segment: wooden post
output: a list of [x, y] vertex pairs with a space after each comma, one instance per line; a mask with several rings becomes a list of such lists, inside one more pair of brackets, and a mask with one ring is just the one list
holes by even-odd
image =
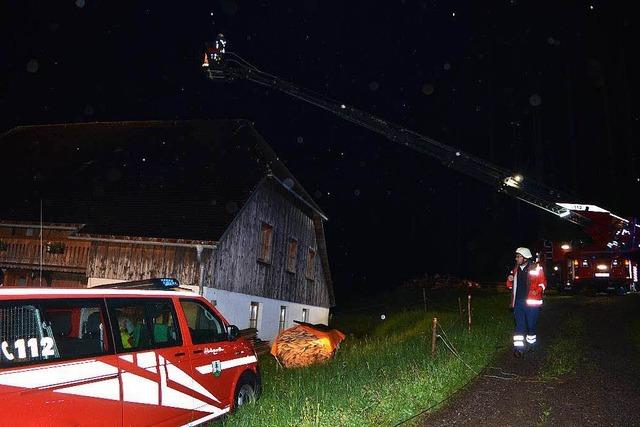
[[468, 304], [467, 308], [468, 318], [468, 330], [470, 333], [472, 323], [471, 306], [471, 296], [469, 293], [468, 298]]
[[426, 313], [427, 311], [427, 305], [426, 294], [426, 290], [424, 287], [422, 290], [423, 295], [424, 309]]
[[433, 318], [432, 329], [432, 338], [431, 353], [432, 357], [435, 357], [436, 348], [437, 332], [437, 318], [435, 317]]

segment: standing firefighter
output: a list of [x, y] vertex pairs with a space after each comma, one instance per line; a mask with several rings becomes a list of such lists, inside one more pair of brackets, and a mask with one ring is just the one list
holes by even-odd
[[537, 341], [536, 328], [540, 307], [543, 303], [542, 296], [546, 286], [546, 279], [542, 267], [532, 261], [532, 254], [528, 248], [521, 247], [515, 250], [516, 265], [508, 277], [506, 284], [508, 289], [512, 291], [511, 307], [512, 307], [516, 325], [513, 337], [514, 356], [521, 357], [527, 346], [530, 351], [534, 349]]

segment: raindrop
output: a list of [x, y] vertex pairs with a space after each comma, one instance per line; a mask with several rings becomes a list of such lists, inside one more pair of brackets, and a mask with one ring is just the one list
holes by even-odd
[[27, 64], [26, 68], [28, 72], [32, 73], [36, 73], [37, 72], [39, 68], [39, 64], [37, 60], [33, 59], [31, 59]]
[[359, 189], [355, 189], [354, 191], [354, 195], [357, 197], [359, 197], [361, 193]]
[[210, 204], [213, 206], [217, 206], [217, 200], [214, 199], [210, 201]]
[[381, 320], [385, 320], [386, 318], [385, 314], [381, 314], [380, 318]]
[[536, 94], [532, 94], [529, 99], [529, 101], [530, 105], [535, 107], [540, 106], [542, 101], [540, 95]]
[[84, 8], [85, 6], [85, 0], [76, 0], [75, 5], [79, 8]]
[[369, 89], [372, 91], [376, 91], [378, 90], [380, 85], [379, 84], [377, 81], [371, 81], [369, 84]]
[[555, 41], [554, 37], [548, 37], [547, 42], [550, 45], [555, 45], [556, 39]]
[[422, 86], [422, 90], [423, 94], [428, 95], [432, 95], [434, 92], [434, 88], [433, 84], [427, 83], [426, 83]]
[[297, 138], [297, 142], [300, 144], [301, 144], [305, 141], [304, 140], [302, 136], [298, 136]]
[[318, 190], [317, 189], [314, 193], [314, 197], [317, 199], [320, 199], [322, 197], [322, 193]]
[[293, 188], [294, 184], [294, 182], [292, 178], [287, 178], [285, 179], [284, 179], [283, 183], [286, 188], [289, 189]]
[[450, 62], [449, 64], [448, 62], [443, 65], [444, 70], [448, 70], [447, 71], [451, 69], [451, 67]]
[[84, 109], [84, 114], [87, 116], [92, 116], [94, 113], [94, 108], [90, 105], [86, 105]]

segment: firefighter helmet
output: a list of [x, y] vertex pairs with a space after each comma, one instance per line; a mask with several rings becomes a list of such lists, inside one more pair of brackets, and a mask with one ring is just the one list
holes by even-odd
[[520, 247], [516, 249], [515, 253], [518, 254], [522, 255], [524, 258], [528, 259], [532, 258], [532, 254], [530, 250], [528, 248], [524, 247]]

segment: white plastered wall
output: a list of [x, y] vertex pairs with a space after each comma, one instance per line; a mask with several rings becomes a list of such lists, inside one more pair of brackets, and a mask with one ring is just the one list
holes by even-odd
[[206, 287], [203, 294], [208, 300], [216, 302], [216, 307], [228, 321], [242, 329], [249, 328], [251, 302], [259, 302], [259, 309], [257, 322], [258, 338], [272, 342], [279, 332], [280, 309], [282, 305], [286, 307], [285, 329], [294, 325], [294, 320], [303, 321], [303, 309], [309, 309], [309, 323], [317, 323], [328, 324], [329, 314], [329, 309], [327, 308], [272, 299], [211, 288]]

